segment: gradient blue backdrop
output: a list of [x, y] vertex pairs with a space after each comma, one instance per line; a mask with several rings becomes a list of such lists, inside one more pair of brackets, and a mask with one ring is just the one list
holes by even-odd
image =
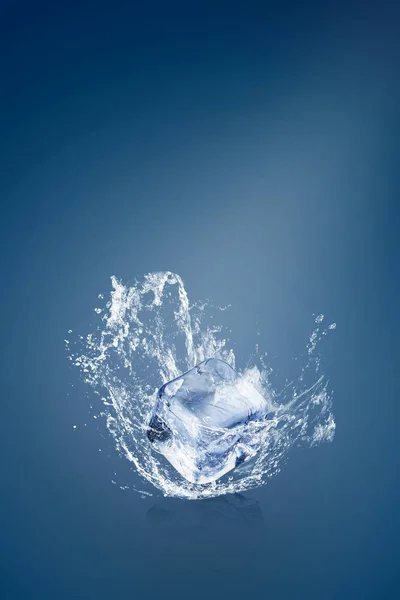
[[[0, 2], [0, 174], [2, 283], [1, 294], [2, 359], [1, 364], [1, 597], [5, 600], [173, 598], [392, 599], [399, 597], [399, 481], [398, 418], [399, 193], [400, 17], [394, 2], [359, 3], [185, 2], [6, 2]], [[89, 405], [95, 403], [67, 361], [63, 342], [68, 329], [88, 333], [98, 293], [108, 293], [112, 273], [128, 282], [150, 270], [174, 270], [182, 276], [192, 299], [212, 298], [218, 305], [232, 304], [229, 314], [239, 366], [244, 366], [256, 340], [278, 360], [283, 372], [305, 343], [312, 326], [311, 314], [322, 312], [339, 326], [325, 346], [325, 364], [335, 395], [337, 434], [333, 444], [310, 450], [294, 450], [284, 471], [265, 487], [246, 496], [251, 508], [241, 510], [239, 498], [189, 504], [157, 497], [144, 500], [118, 486], [139, 483], [128, 462], [118, 457], [102, 426], [99, 432], [89, 414]]]

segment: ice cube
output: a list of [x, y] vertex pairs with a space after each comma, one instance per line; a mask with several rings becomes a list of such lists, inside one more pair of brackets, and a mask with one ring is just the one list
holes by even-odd
[[156, 403], [147, 431], [148, 438], [153, 445], [185, 479], [192, 483], [205, 484], [216, 480], [243, 462], [253, 457], [260, 448], [261, 441], [260, 430], [268, 412], [268, 404], [264, 397], [229, 365], [222, 360], [213, 358], [204, 361], [177, 378], [163, 385], [158, 392]]

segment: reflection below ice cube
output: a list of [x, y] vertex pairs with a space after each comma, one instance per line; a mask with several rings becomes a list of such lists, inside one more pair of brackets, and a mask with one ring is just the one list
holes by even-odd
[[205, 484], [217, 480], [240, 464], [252, 458], [260, 448], [262, 441], [262, 425], [268, 413], [268, 404], [264, 397], [248, 382], [237, 374], [231, 366], [219, 359], [208, 359], [177, 378], [163, 385], [158, 392], [155, 408], [148, 427], [147, 435], [156, 450], [160, 452], [185, 479], [192, 483]]

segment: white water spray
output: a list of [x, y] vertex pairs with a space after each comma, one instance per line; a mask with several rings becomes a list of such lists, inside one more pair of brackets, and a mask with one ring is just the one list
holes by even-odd
[[190, 499], [209, 498], [229, 493], [242, 492], [264, 484], [271, 476], [279, 472], [290, 448], [299, 443], [313, 446], [325, 441], [332, 441], [335, 431], [335, 423], [332, 411], [332, 401], [325, 375], [321, 372], [321, 362], [317, 351], [319, 342], [335, 324], [324, 329], [322, 314], [315, 319], [315, 327], [308, 340], [306, 357], [300, 371], [297, 381], [287, 385], [283, 391], [274, 390], [270, 381], [271, 371], [264, 356], [257, 352], [254, 365], [241, 372], [241, 376], [250, 383], [274, 405], [275, 416], [264, 424], [262, 448], [256, 458], [217, 481], [206, 485], [198, 485], [187, 482], [152, 447], [146, 436], [146, 427], [154, 405], [157, 388], [208, 357], [221, 358], [235, 368], [235, 356], [223, 336], [221, 327], [207, 324], [207, 304], [191, 305], [181, 277], [171, 272], [156, 272], [147, 275], [132, 287], [125, 286], [113, 276], [111, 297], [104, 308], [95, 308], [100, 323], [96, 330], [73, 344], [69, 339], [67, 345], [70, 361], [81, 370], [84, 380], [101, 396], [104, 406], [102, 413], [119, 452], [126, 456], [142, 479], [153, 485], [141, 493], [150, 494], [153, 486], [165, 495]]

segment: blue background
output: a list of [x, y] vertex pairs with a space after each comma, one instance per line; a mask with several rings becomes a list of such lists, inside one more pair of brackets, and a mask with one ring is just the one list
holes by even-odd
[[[0, 173], [2, 284], [0, 301], [2, 338], [1, 383], [1, 597], [6, 599], [84, 599], [262, 597], [274, 599], [391, 599], [399, 596], [399, 463], [398, 434], [399, 178], [400, 16], [396, 3], [182, 2], [3, 2], [0, 6]], [[192, 300], [211, 298], [219, 305], [233, 304], [228, 316], [240, 368], [257, 342], [279, 360], [282, 371], [307, 340], [314, 313], [322, 312], [339, 326], [325, 345], [325, 367], [335, 393], [336, 439], [312, 451], [296, 449], [281, 474], [245, 497], [188, 503], [156, 497], [145, 499], [118, 486], [139, 483], [128, 462], [118, 456], [104, 430], [93, 425], [88, 406], [96, 403], [68, 363], [63, 343], [68, 329], [88, 333], [98, 293], [108, 293], [112, 273], [129, 283], [148, 271], [168, 269], [181, 274]]]

